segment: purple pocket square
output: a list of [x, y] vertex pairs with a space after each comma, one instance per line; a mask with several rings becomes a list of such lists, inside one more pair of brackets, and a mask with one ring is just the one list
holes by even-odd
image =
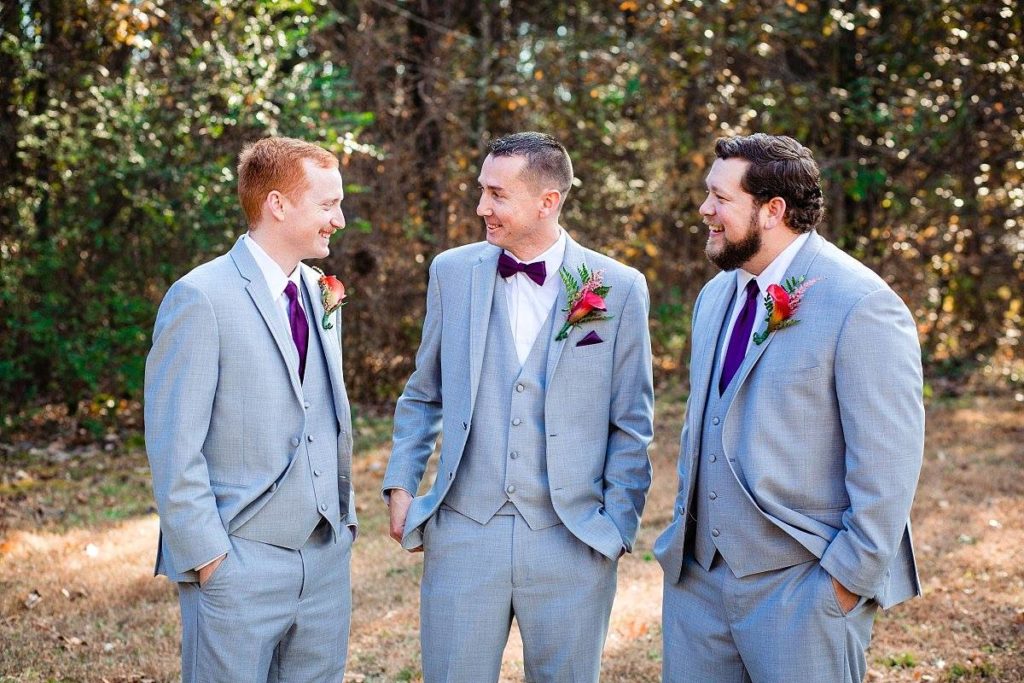
[[594, 331], [590, 331], [575, 345], [578, 347], [587, 346], [602, 343], [604, 340]]

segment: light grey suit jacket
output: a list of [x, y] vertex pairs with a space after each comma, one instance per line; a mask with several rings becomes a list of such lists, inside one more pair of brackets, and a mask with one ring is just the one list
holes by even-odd
[[[888, 607], [921, 593], [911, 543], [909, 516], [922, 461], [924, 437], [921, 355], [915, 324], [906, 306], [881, 278], [814, 232], [799, 252], [785, 275], [821, 279], [806, 292], [795, 318], [799, 324], [774, 332], [762, 345], [752, 345], [733, 382], [740, 383], [724, 420], [723, 447], [736, 477], [762, 515], [820, 559], [821, 566], [848, 589]], [[683, 560], [683, 542], [693, 518], [686, 511], [695, 483], [705, 401], [716, 361], [716, 343], [736, 294], [735, 273], [723, 272], [710, 281], [698, 296], [692, 319], [691, 391], [680, 442], [679, 487], [673, 521], [657, 541], [654, 550], [667, 575], [678, 577]], [[754, 330], [765, 328], [759, 318]]]
[[[288, 467], [298, 439], [306, 432], [306, 413], [297, 370], [299, 357], [286, 322], [270, 295], [264, 276], [241, 238], [228, 253], [194, 269], [171, 286], [160, 305], [145, 371], [145, 435], [161, 529], [156, 571], [175, 581], [197, 581], [195, 567], [231, 550], [228, 536], [271, 497], [275, 484]], [[302, 279], [313, 305], [310, 334], [318, 333], [326, 355], [338, 424], [339, 472], [350, 472], [352, 446], [350, 410], [342, 374], [340, 311], [332, 316], [336, 329], [325, 331], [320, 323], [323, 311], [316, 271], [301, 263]], [[348, 512], [341, 524], [356, 525], [354, 495], [349, 478]]]
[[[605, 299], [611, 319], [575, 327], [564, 341], [549, 340], [545, 416], [548, 477], [554, 509], [565, 526], [580, 540], [611, 559], [632, 548], [652, 477], [647, 450], [653, 434], [653, 393], [652, 364], [648, 324], [649, 298], [645, 278], [637, 271], [577, 244], [568, 238], [563, 263], [576, 277], [579, 263], [604, 272], [604, 283], [612, 288]], [[422, 545], [422, 525], [436, 512], [456, 476], [470, 429], [489, 429], [486, 419], [471, 423], [493, 297], [503, 295], [493, 286], [500, 249], [482, 241], [444, 252], [431, 263], [426, 316], [415, 369], [396, 407], [393, 448], [382, 489], [400, 488], [416, 493], [439, 434], [443, 435], [437, 477], [428, 493], [414, 499], [407, 518], [403, 546], [409, 550]], [[555, 331], [565, 321], [566, 293], [563, 288], [556, 303]], [[595, 331], [604, 342], [586, 346], [575, 346], [589, 331]]]

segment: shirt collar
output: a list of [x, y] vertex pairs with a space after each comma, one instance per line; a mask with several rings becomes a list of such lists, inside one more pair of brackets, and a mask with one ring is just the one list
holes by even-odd
[[[552, 275], [556, 274], [563, 262], [567, 239], [565, 231], [560, 228], [558, 237], [553, 244], [536, 258], [531, 262], [543, 261], [545, 265], [545, 269], [546, 275], [545, 284], [551, 281]], [[522, 263], [519, 259], [505, 249], [507, 255], [517, 262]]]
[[290, 275], [286, 276], [282, 269], [252, 237], [248, 232], [243, 239], [264, 277], [274, 301], [278, 300], [283, 294], [288, 282], [293, 281], [297, 287], [301, 287], [301, 268], [297, 265]]
[[[799, 251], [809, 238], [810, 233], [802, 233], [775, 258], [756, 278], [760, 292], [764, 294], [771, 283], [780, 284], [793, 261]], [[743, 292], [750, 280], [755, 279], [754, 275], [741, 268], [737, 268], [736, 273], [737, 292]]]

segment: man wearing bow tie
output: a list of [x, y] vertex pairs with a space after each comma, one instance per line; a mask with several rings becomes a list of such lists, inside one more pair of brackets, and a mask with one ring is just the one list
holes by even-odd
[[[497, 681], [512, 618], [516, 619], [523, 639], [526, 679], [539, 682], [596, 681], [616, 585], [617, 559], [632, 548], [652, 476], [647, 451], [652, 436], [653, 398], [647, 283], [639, 272], [577, 244], [559, 225], [559, 215], [572, 182], [572, 165], [564, 147], [548, 135], [520, 132], [494, 141], [481, 169], [478, 213], [486, 224], [486, 240], [444, 252], [431, 263], [426, 315], [415, 369], [396, 407], [393, 450], [383, 484], [391, 513], [391, 536], [409, 551], [425, 551], [421, 596], [421, 637], [425, 683]], [[561, 334], [572, 300], [558, 272], [562, 267], [579, 282], [583, 273], [601, 273], [593, 298], [605, 306]], [[438, 436], [443, 436], [435, 479], [425, 494], [416, 496]]]

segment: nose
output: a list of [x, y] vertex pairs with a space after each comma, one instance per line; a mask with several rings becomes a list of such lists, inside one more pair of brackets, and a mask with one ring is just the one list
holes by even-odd
[[709, 194], [699, 208], [699, 213], [703, 216], [709, 216], [714, 213], [713, 208], [713, 203], [711, 200], [711, 195]]
[[338, 230], [346, 228], [346, 222], [344, 214], [341, 208], [339, 206], [336, 215], [331, 219], [331, 224]]
[[480, 217], [485, 217], [491, 215], [491, 210], [486, 201], [486, 197], [482, 194], [481, 196], [476, 209], [476, 214]]

